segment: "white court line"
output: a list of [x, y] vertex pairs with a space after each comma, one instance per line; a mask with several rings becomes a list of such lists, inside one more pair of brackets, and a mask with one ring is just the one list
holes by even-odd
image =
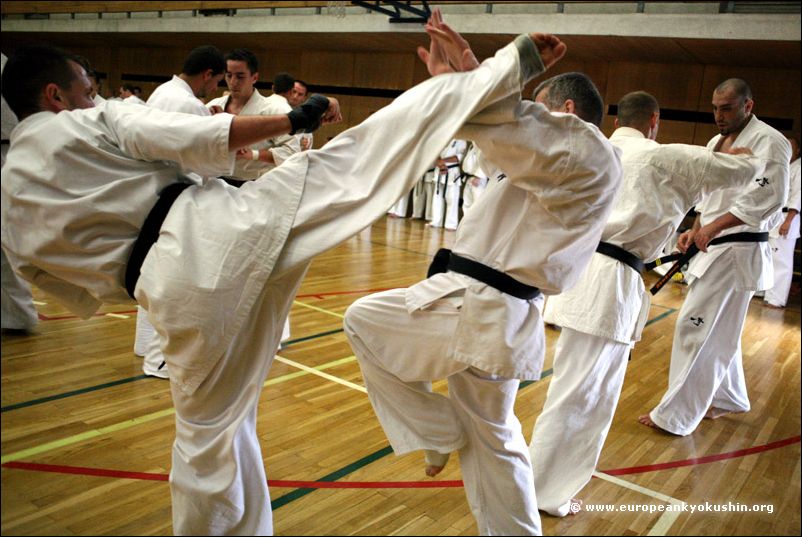
[[346, 386], [364, 393], [367, 393], [367, 389], [362, 386], [329, 374], [282, 357], [276, 355], [276, 360], [307, 372], [327, 379], [339, 384]]
[[34, 305], [43, 306], [48, 304], [45, 302], [34, 300], [32, 302]]
[[131, 318], [127, 315], [114, 313], [109, 313], [105, 314], [106, 317], [110, 317], [122, 319], [126, 319]]
[[[610, 482], [645, 495], [673, 505], [682, 506], [686, 503], [677, 499], [627, 481], [610, 475], [594, 471], [593, 476]], [[653, 536], [665, 536], [682, 511], [679, 510], [664, 511], [655, 524], [646, 535]]]

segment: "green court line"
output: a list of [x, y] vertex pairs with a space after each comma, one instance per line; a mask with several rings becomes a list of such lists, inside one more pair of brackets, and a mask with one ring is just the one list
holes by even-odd
[[[66, 398], [96, 391], [111, 387], [149, 378], [148, 376], [143, 374], [110, 382], [63, 393], [23, 402], [13, 404], [0, 408], [0, 413], [19, 409]], [[345, 331], [342, 329], [337, 329], [305, 337], [289, 340], [284, 344], [287, 346]], [[267, 381], [274, 383], [277, 379], [273, 379], [273, 381]]]
[[136, 381], [148, 378], [149, 377], [143, 374], [123, 379], [85, 388], [28, 401], [10, 405], [0, 408], [0, 413], [4, 412], [32, 406], [48, 402], [78, 395]]
[[[392, 453], [392, 449], [389, 445], [356, 461], [336, 471], [316, 480], [324, 482], [333, 482], [370, 464]], [[281, 496], [270, 503], [273, 510], [277, 509], [314, 491], [318, 489], [310, 488], [300, 488]]]

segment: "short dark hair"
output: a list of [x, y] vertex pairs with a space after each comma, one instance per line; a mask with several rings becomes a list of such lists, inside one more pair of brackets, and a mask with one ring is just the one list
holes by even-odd
[[719, 84], [715, 89], [715, 93], [719, 93], [729, 89], [733, 90], [736, 95], [739, 96], [742, 100], [753, 99], [752, 91], [749, 85], [744, 80], [737, 78], [730, 78]]
[[304, 81], [300, 79], [295, 79], [295, 83], [297, 83], [301, 85], [306, 89], [308, 90], [308, 84]]
[[76, 78], [75, 72], [69, 61], [75, 61], [73, 56], [60, 49], [42, 45], [31, 45], [18, 48], [7, 62], [2, 75], [2, 94], [10, 108], [20, 119], [41, 111], [39, 100], [43, 90], [49, 83], [55, 83], [59, 88], [68, 89]]
[[659, 105], [657, 99], [649, 93], [642, 91], [636, 91], [626, 94], [619, 102], [617, 108], [617, 117], [619, 126], [630, 127], [641, 129], [647, 127], [652, 116], [655, 112], [659, 112]]
[[216, 47], [209, 45], [197, 47], [190, 52], [185, 61], [182, 70], [184, 74], [191, 76], [200, 74], [210, 69], [215, 76], [224, 72], [226, 68], [226, 61], [221, 51]]
[[225, 56], [225, 61], [245, 61], [252, 75], [253, 74], [258, 72], [258, 61], [256, 55], [248, 49], [241, 48], [233, 50]]
[[550, 110], [560, 107], [566, 100], [570, 99], [574, 102], [576, 115], [586, 121], [600, 127], [603, 115], [604, 107], [603, 100], [597, 89], [590, 78], [586, 74], [575, 72], [569, 72], [552, 77], [538, 85], [533, 94], [533, 99], [545, 90], [549, 90], [544, 102]]
[[273, 80], [273, 84], [272, 91], [275, 93], [282, 94], [287, 92], [293, 89], [295, 82], [295, 78], [287, 72], [283, 72], [276, 75]]
[[127, 83], [121, 85], [121, 88], [132, 93], [132, 94], [135, 92], [136, 88], [133, 84]]

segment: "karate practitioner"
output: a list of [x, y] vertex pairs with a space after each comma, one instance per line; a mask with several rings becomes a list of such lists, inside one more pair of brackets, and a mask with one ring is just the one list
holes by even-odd
[[[431, 71], [444, 73], [413, 88], [357, 126], [338, 135], [321, 150], [300, 152], [258, 179], [236, 189], [217, 179], [187, 187], [176, 196], [161, 224], [142, 226], [158, 200], [167, 199], [186, 168], [208, 176], [233, 173], [236, 151], [265, 139], [313, 128], [319, 120], [341, 120], [336, 100], [315, 96], [286, 116], [253, 116], [173, 114], [111, 101], [90, 110], [90, 84], [80, 67], [65, 56], [22, 48], [9, 62], [1, 89], [22, 120], [14, 131], [2, 188], [2, 241], [16, 270], [84, 318], [93, 314], [102, 303], [130, 303], [125, 274], [134, 274], [128, 285], [158, 331], [170, 369], [170, 383], [176, 414], [176, 432], [170, 480], [173, 503], [173, 531], [180, 535], [234, 534], [263, 535], [272, 533], [272, 513], [255, 421], [259, 397], [280, 337], [282, 323], [312, 258], [351, 237], [380, 216], [423, 172], [466, 121], [489, 106], [517, 92], [537, 70], [538, 60], [533, 41], [524, 35], [471, 72], [452, 74], [434, 45], [428, 55]], [[155, 228], [153, 245], [144, 242], [146, 254], [138, 271], [128, 257]], [[39, 232], [34, 236], [18, 233], [36, 219]]]
[[[168, 112], [180, 112], [209, 117], [211, 113], [201, 100], [215, 91], [225, 72], [226, 62], [221, 51], [214, 46], [201, 46], [192, 50], [185, 60], [181, 73], [173, 76], [171, 80], [157, 87], [146, 102], [148, 106]], [[135, 355], [143, 357], [143, 374], [164, 379], [169, 378], [169, 369], [161, 349], [158, 335], [147, 317], [147, 311], [138, 304], [134, 349]], [[186, 177], [195, 179], [199, 185], [203, 182], [202, 178], [194, 174], [189, 170], [184, 170]]]
[[[0, 308], [2, 329], [27, 332], [33, 329], [38, 323], [38, 314], [33, 303], [32, 291], [28, 283], [15, 274], [7, 259], [4, 251], [0, 249], [0, 273], [2, 277], [0, 292]], [[16, 116], [8, 106], [4, 97], [0, 101], [0, 127], [2, 131], [2, 146], [0, 146], [0, 155], [4, 166], [10, 142], [10, 134], [18, 122]], [[1, 57], [0, 72], [4, 70], [8, 58], [3, 53]]]
[[[539, 508], [555, 516], [565, 516], [570, 513], [576, 494], [590, 481], [611, 424], [623, 383], [630, 350], [639, 339], [649, 311], [650, 297], [644, 286], [640, 271], [619, 259], [596, 251], [576, 287], [548, 299], [544, 314], [548, 322], [562, 327], [556, 346], [551, 379], [544, 407], [536, 422], [529, 448], [532, 459]], [[712, 190], [734, 186], [746, 188], [762, 169], [760, 161], [753, 157], [727, 155], [696, 146], [680, 144], [660, 145], [655, 140], [659, 126], [659, 107], [655, 98], [646, 92], [634, 92], [624, 96], [618, 104], [617, 128], [609, 140], [622, 151], [624, 179], [613, 209], [602, 234], [602, 241], [623, 259], [625, 251], [644, 263], [659, 257], [663, 243], [670, 238], [690, 208]]]
[[[292, 108], [285, 97], [275, 93], [267, 97], [262, 96], [254, 85], [259, 79], [258, 60], [253, 52], [246, 49], [237, 49], [226, 55], [226, 67], [225, 78], [230, 94], [207, 102], [208, 109], [216, 111], [221, 110], [236, 115], [275, 115], [288, 113]], [[234, 186], [241, 186], [244, 181], [254, 180], [274, 167], [279, 165], [301, 150], [300, 136], [281, 135], [271, 139], [262, 141], [238, 152], [234, 173], [224, 179]], [[281, 340], [282, 344], [291, 338], [290, 322], [288, 317], [284, 322]], [[285, 77], [279, 75], [274, 83], [274, 88], [287, 92], [286, 86], [282, 87], [285, 82]], [[289, 87], [291, 92], [294, 83], [293, 79]]]
[[794, 252], [797, 240], [800, 236], [799, 218], [800, 208], [800, 191], [801, 185], [799, 149], [798, 141], [794, 138], [788, 138], [792, 148], [792, 161], [790, 165], [789, 192], [788, 201], [783, 209], [784, 219], [780, 225], [772, 229], [769, 238], [769, 245], [771, 249], [774, 268], [774, 286], [765, 291], [764, 302], [767, 306], [774, 308], [782, 308], [786, 306], [793, 275]]
[[[296, 107], [303, 103], [308, 98], [308, 86], [306, 82], [298, 79], [295, 79], [293, 90], [288, 100], [292, 107]], [[298, 135], [302, 152], [314, 148], [314, 133], [303, 133]]]
[[[734, 147], [747, 147], [764, 163], [765, 171], [753, 180], [748, 188], [736, 186], [715, 191], [696, 206], [698, 215], [693, 228], [682, 235], [677, 244], [683, 252], [693, 243], [701, 250], [690, 262], [686, 277], [689, 281], [688, 293], [677, 317], [673, 342], [667, 390], [658, 405], [648, 414], [639, 417], [640, 423], [683, 436], [692, 433], [704, 417], [714, 419], [725, 414], [749, 411], [750, 407], [742, 363], [741, 338], [750, 300], [755, 291], [764, 290], [774, 285], [771, 255], [767, 240], [768, 232], [777, 225], [788, 194], [788, 165], [791, 153], [790, 145], [782, 134], [757, 118], [752, 112], [754, 104], [750, 87], [741, 79], [727, 79], [714, 90], [712, 101], [714, 115], [720, 134], [711, 139], [707, 146], [711, 150], [725, 152]], [[711, 239], [736, 233], [749, 233], [748, 240], [709, 246]]]
[[[358, 300], [346, 311], [344, 329], [358, 359], [372, 405], [397, 456], [424, 449], [427, 476], [439, 474], [452, 451], [458, 451], [467, 498], [481, 535], [539, 535], [541, 531], [529, 454], [519, 421], [512, 410], [520, 379], [539, 379], [546, 341], [540, 311], [542, 293], [557, 294], [575, 283], [595, 248], [621, 179], [620, 163], [613, 148], [596, 126], [602, 119], [603, 103], [591, 81], [583, 75], [571, 73], [548, 80], [535, 91], [537, 104], [520, 100], [520, 93], [497, 104], [460, 130], [458, 138], [474, 141], [488, 160], [504, 171], [508, 177], [488, 190], [462, 221], [444, 271], [408, 288], [378, 293]], [[553, 64], [566, 51], [563, 43], [553, 40], [548, 48], [538, 43], [545, 68]], [[432, 392], [432, 380], [448, 379], [449, 397]], [[570, 95], [555, 91], [567, 77], [573, 81]], [[579, 93], [593, 96], [582, 102]]]
[[[221, 110], [234, 115], [272, 115], [288, 113], [292, 108], [284, 97], [279, 96], [263, 97], [253, 85], [259, 80], [258, 61], [254, 53], [246, 49], [237, 49], [226, 55], [226, 69], [225, 78], [230, 94], [210, 101], [206, 104], [210, 109]], [[255, 179], [300, 151], [300, 142], [298, 136], [282, 135], [269, 140], [263, 141], [239, 152], [234, 171], [230, 178], [236, 184]]]

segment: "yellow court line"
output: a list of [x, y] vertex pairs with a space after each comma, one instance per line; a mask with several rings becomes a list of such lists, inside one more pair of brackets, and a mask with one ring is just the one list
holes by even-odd
[[[166, 409], [108, 426], [87, 431], [71, 436], [29, 448], [0, 457], [0, 464], [26, 458], [71, 445], [110, 433], [123, 430], [174, 414], [176, 409], [171, 407]], [[308, 374], [315, 374], [319, 371], [355, 361], [355, 357], [351, 356], [323, 364], [313, 369], [276, 356], [280, 361], [302, 369], [301, 371], [280, 376], [266, 381], [263, 386], [275, 385]], [[325, 377], [345, 385], [348, 381], [325, 375]], [[365, 390], [357, 385], [352, 385], [358, 389]]]
[[278, 356], [275, 356], [277, 360], [315, 375], [362, 392], [367, 394], [367, 390], [364, 387], [346, 380], [334, 376], [309, 367]]
[[343, 319], [344, 319], [344, 315], [340, 314], [314, 306], [301, 302], [297, 301], [293, 301], [293, 304], [308, 308], [317, 311]]
[[47, 305], [47, 302], [40, 301], [36, 300], [32, 300], [32, 302], [35, 306], [36, 305], [42, 306]]
[[[678, 506], [682, 506], [686, 503], [672, 497], [635, 484], [619, 478], [606, 474], [598, 472], [593, 472], [593, 476], [610, 482], [670, 504]], [[678, 510], [664, 511], [650, 530], [646, 535], [653, 536], [665, 536], [673, 524], [682, 512]]]
[[106, 317], [110, 317], [122, 319], [126, 319], [131, 318], [127, 315], [114, 313], [106, 313], [105, 315]]

